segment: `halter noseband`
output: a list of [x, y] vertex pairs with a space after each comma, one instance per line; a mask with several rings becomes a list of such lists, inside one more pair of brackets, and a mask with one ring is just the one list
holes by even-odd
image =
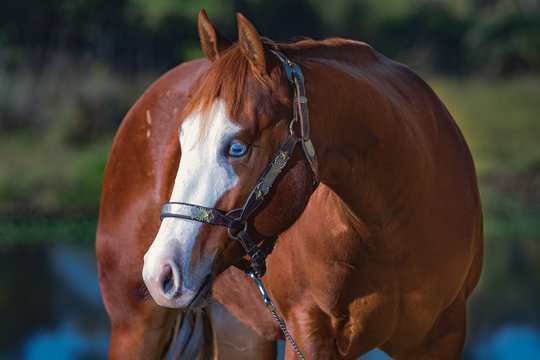
[[[262, 204], [266, 196], [291, 157], [297, 143], [301, 142], [304, 153], [312, 170], [314, 178], [314, 191], [318, 185], [319, 181], [318, 165], [314, 147], [309, 135], [309, 121], [303, 75], [298, 65], [290, 61], [280, 52], [272, 51], [282, 62], [288, 79], [294, 86], [294, 117], [290, 124], [290, 134], [277, 152], [272, 161], [262, 175], [242, 208], [235, 209], [229, 212], [181, 202], [169, 202], [162, 205], [160, 219], [171, 217], [197, 221], [208, 224], [228, 227], [228, 233], [231, 238], [239, 241], [250, 258], [249, 261], [242, 258], [235, 266], [247, 273], [254, 271], [256, 275], [263, 276], [266, 270], [266, 257], [271, 253], [277, 237], [265, 238], [259, 247], [248, 232], [248, 222]], [[294, 130], [295, 121], [300, 121], [300, 137]]]

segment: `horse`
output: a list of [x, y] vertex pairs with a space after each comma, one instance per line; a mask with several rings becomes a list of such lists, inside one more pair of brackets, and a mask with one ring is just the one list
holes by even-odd
[[[283, 322], [307, 359], [353, 359], [377, 347], [395, 359], [460, 359], [466, 335], [466, 302], [480, 278], [483, 254], [482, 213], [473, 159], [463, 136], [445, 106], [427, 84], [410, 69], [381, 55], [365, 43], [338, 38], [282, 44], [259, 36], [254, 26], [238, 13], [238, 43], [232, 43], [211, 24], [203, 10], [198, 23], [203, 52], [207, 58], [182, 65], [154, 83], [129, 112], [118, 133], [104, 177], [97, 246], [103, 297], [113, 325], [110, 354], [128, 351], [135, 357], [170, 348], [172, 328], [191, 312], [203, 315], [212, 298], [249, 328], [270, 341], [285, 338], [278, 323], [267, 310], [252, 277], [261, 282]], [[296, 357], [295, 347], [286, 345], [285, 359]], [[270, 345], [260, 354], [274, 353]]]

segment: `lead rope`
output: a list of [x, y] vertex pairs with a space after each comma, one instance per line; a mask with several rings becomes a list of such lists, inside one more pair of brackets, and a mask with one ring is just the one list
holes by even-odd
[[295, 351], [302, 360], [305, 360], [305, 358], [283, 322], [279, 317], [276, 312], [276, 307], [269, 297], [261, 281], [258, 277], [254, 272], [255, 271], [250, 271], [248, 274], [257, 286], [261, 294], [267, 310], [275, 319], [284, 334], [286, 338], [292, 346]]

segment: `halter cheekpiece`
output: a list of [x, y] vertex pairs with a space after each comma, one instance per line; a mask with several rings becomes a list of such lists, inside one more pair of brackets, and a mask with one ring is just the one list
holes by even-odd
[[[298, 65], [286, 58], [281, 52], [271, 50], [283, 64], [287, 78], [294, 87], [293, 111], [294, 116], [290, 124], [290, 134], [281, 146], [252, 191], [243, 207], [227, 212], [221, 210], [192, 204], [177, 202], [169, 202], [162, 205], [160, 219], [171, 217], [203, 222], [207, 224], [224, 226], [228, 228], [228, 233], [231, 238], [239, 241], [251, 260], [242, 259], [234, 265], [248, 274], [253, 271], [258, 277], [263, 276], [266, 270], [266, 257], [272, 252], [277, 236], [265, 238], [259, 247], [248, 230], [248, 222], [262, 204], [270, 190], [289, 161], [298, 142], [302, 143], [302, 148], [313, 173], [315, 190], [319, 182], [318, 164], [315, 151], [309, 133], [309, 121], [303, 75]], [[295, 132], [294, 128], [295, 122], [300, 122], [300, 136]]]

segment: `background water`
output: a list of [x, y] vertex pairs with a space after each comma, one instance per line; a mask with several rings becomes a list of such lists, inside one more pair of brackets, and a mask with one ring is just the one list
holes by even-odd
[[96, 261], [91, 247], [71, 247], [65, 246], [19, 247], [0, 250], [0, 275], [2, 311], [0, 317], [0, 359], [23, 359], [27, 360], [50, 359], [64, 360], [73, 359], [106, 359], [110, 330], [107, 316], [102, 303], [97, 277]]

